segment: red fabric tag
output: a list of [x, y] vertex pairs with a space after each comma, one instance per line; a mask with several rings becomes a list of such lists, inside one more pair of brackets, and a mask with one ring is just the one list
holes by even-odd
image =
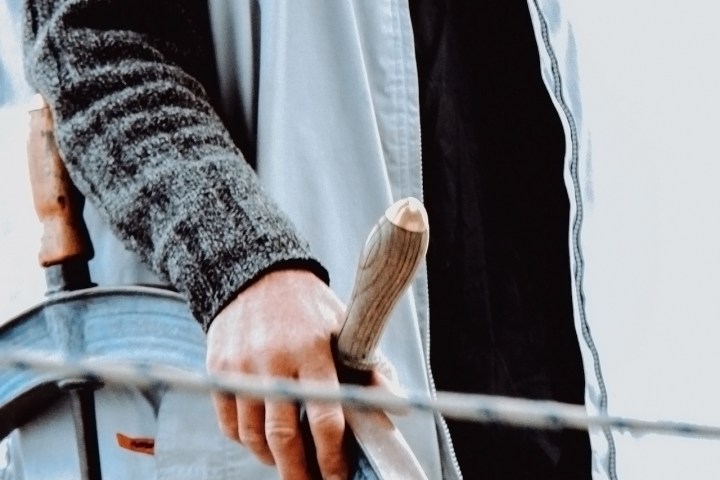
[[118, 444], [120, 447], [131, 451], [150, 455], [154, 455], [154, 446], [155, 440], [151, 438], [140, 437], [136, 438], [129, 437], [121, 433], [117, 433], [116, 436]]

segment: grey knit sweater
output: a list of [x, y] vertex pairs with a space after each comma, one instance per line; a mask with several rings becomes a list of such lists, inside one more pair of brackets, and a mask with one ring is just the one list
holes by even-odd
[[186, 295], [193, 312], [206, 329], [219, 310], [263, 272], [290, 264], [311, 270], [327, 282], [327, 273], [311, 255], [308, 246], [265, 193], [213, 107], [214, 69], [207, 5], [203, 0], [26, 0], [25, 47], [26, 74], [31, 85], [44, 95], [54, 111], [58, 144], [72, 178], [82, 193], [96, 206], [120, 239], [158, 274]]

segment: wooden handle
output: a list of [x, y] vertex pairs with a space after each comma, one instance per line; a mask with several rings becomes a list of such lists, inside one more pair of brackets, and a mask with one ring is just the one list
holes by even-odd
[[[417, 199], [407, 198], [390, 206], [371, 232], [362, 251], [352, 295], [347, 308], [345, 321], [336, 341], [336, 354], [341, 366], [337, 371], [342, 381], [365, 383], [375, 363], [375, 350], [389, 318], [393, 308], [412, 280], [417, 269], [423, 260], [428, 246], [429, 232], [427, 215], [423, 206]], [[345, 418], [367, 460], [380, 480], [427, 480], [422, 468], [404, 438], [384, 412], [344, 406]]]
[[428, 247], [429, 233], [427, 214], [421, 202], [414, 198], [407, 198], [399, 201], [390, 206], [371, 232], [364, 246], [359, 263], [354, 288], [347, 310], [345, 320], [337, 339], [337, 349], [338, 359], [343, 365], [352, 369], [367, 371], [375, 366], [375, 350], [393, 308], [412, 280], [417, 269], [423, 260]]
[[81, 219], [81, 203], [78, 199], [79, 195], [72, 184], [59, 153], [55, 140], [52, 113], [48, 105], [40, 95], [33, 97], [33, 104], [29, 113], [30, 123], [27, 151], [30, 177], [36, 213], [43, 226], [39, 262], [44, 267], [58, 265], [69, 260], [78, 259], [86, 260], [92, 257], [92, 250], [89, 245]]

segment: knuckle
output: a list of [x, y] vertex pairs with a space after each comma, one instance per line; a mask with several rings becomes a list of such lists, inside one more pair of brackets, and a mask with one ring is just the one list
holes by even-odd
[[291, 425], [284, 423], [273, 423], [271, 422], [266, 425], [266, 430], [265, 432], [268, 444], [272, 445], [276, 449], [282, 450], [287, 448], [300, 439], [300, 432], [296, 426]]
[[267, 442], [264, 433], [259, 432], [254, 430], [242, 431], [239, 438], [242, 444], [254, 451], [262, 449], [266, 447]]
[[344, 417], [339, 409], [334, 409], [324, 408], [312, 413], [313, 414], [310, 420], [313, 430], [320, 432], [323, 436], [333, 436], [342, 437], [344, 431], [345, 425]]
[[214, 356], [208, 356], [206, 360], [206, 367], [209, 372], [221, 372], [227, 370], [231, 367], [232, 363], [227, 356], [222, 356], [216, 355]]
[[221, 359], [208, 357], [206, 360], [206, 368], [209, 373], [212, 373], [217, 372], [222, 370], [223, 362]]
[[206, 361], [206, 368], [209, 373], [214, 374], [221, 374], [227, 372], [251, 372], [253, 369], [254, 357], [246, 355], [232, 357], [226, 356], [220, 356], [212, 358], [208, 357]]

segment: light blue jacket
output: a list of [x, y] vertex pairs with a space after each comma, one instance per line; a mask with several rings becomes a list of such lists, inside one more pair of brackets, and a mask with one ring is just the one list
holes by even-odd
[[[228, 108], [242, 111], [247, 135], [256, 141], [257, 171], [266, 188], [309, 241], [314, 252], [329, 271], [335, 291], [346, 300], [349, 296], [361, 247], [371, 227], [392, 201], [409, 196], [422, 198], [421, 158], [418, 87], [412, 28], [406, 0], [340, 1], [246, 1], [210, 1], [222, 94]], [[401, 384], [409, 390], [432, 391], [432, 383], [426, 354], [429, 346], [427, 282], [424, 270], [396, 309], [380, 348], [397, 369]], [[426, 414], [415, 414], [397, 421], [430, 478], [454, 478], [454, 466], [445, 426]], [[446, 465], [439, 464], [440, 450]]]
[[[409, 196], [422, 198], [422, 182], [418, 87], [408, 2], [401, 0], [345, 1], [297, 1], [211, 0], [210, 4], [220, 84], [227, 119], [240, 111], [243, 121], [228, 127], [245, 129], [244, 134], [255, 141], [257, 171], [266, 189], [297, 226], [329, 273], [334, 289], [342, 299], [349, 297], [361, 248], [370, 229], [392, 201]], [[397, 370], [400, 383], [407, 390], [433, 392], [427, 352], [429, 347], [427, 278], [423, 268], [408, 295], [397, 306], [380, 347]], [[415, 413], [395, 419], [430, 478], [457, 478], [457, 468], [444, 421], [436, 421], [431, 414]], [[97, 258], [91, 264], [93, 278], [101, 284], [156, 283], [152, 275], [128, 252], [116, 253], [123, 250], [90, 206], [85, 216], [92, 229]], [[118, 255], [124, 255], [123, 266], [118, 267]]]
[[[257, 171], [267, 191], [294, 222], [330, 274], [333, 288], [341, 298], [349, 298], [359, 253], [367, 233], [388, 205], [399, 198], [411, 196], [423, 199], [418, 87], [412, 28], [407, 0], [340, 1], [334, 0], [210, 0], [210, 8], [225, 119], [241, 118], [228, 126], [255, 142]], [[434, 388], [429, 363], [429, 333], [427, 277], [423, 268], [409, 292], [398, 305], [380, 347], [397, 370], [403, 388], [433, 394]], [[396, 420], [430, 478], [456, 478], [458, 469], [444, 421], [418, 413]], [[557, 2], [529, 2], [543, 59], [545, 81], [554, 92], [557, 72], [549, 55], [552, 49], [548, 32], [562, 28]], [[117, 253], [111, 257], [98, 254], [93, 266], [93, 277], [103, 283], [154, 283], [151, 275], [128, 255], [127, 269], [117, 268]], [[91, 208], [86, 215], [90, 223], [99, 227], [94, 231], [96, 249], [106, 241], [109, 251], [118, 251], [115, 238], [101, 227]], [[112, 257], [112, 265], [102, 263]]]

